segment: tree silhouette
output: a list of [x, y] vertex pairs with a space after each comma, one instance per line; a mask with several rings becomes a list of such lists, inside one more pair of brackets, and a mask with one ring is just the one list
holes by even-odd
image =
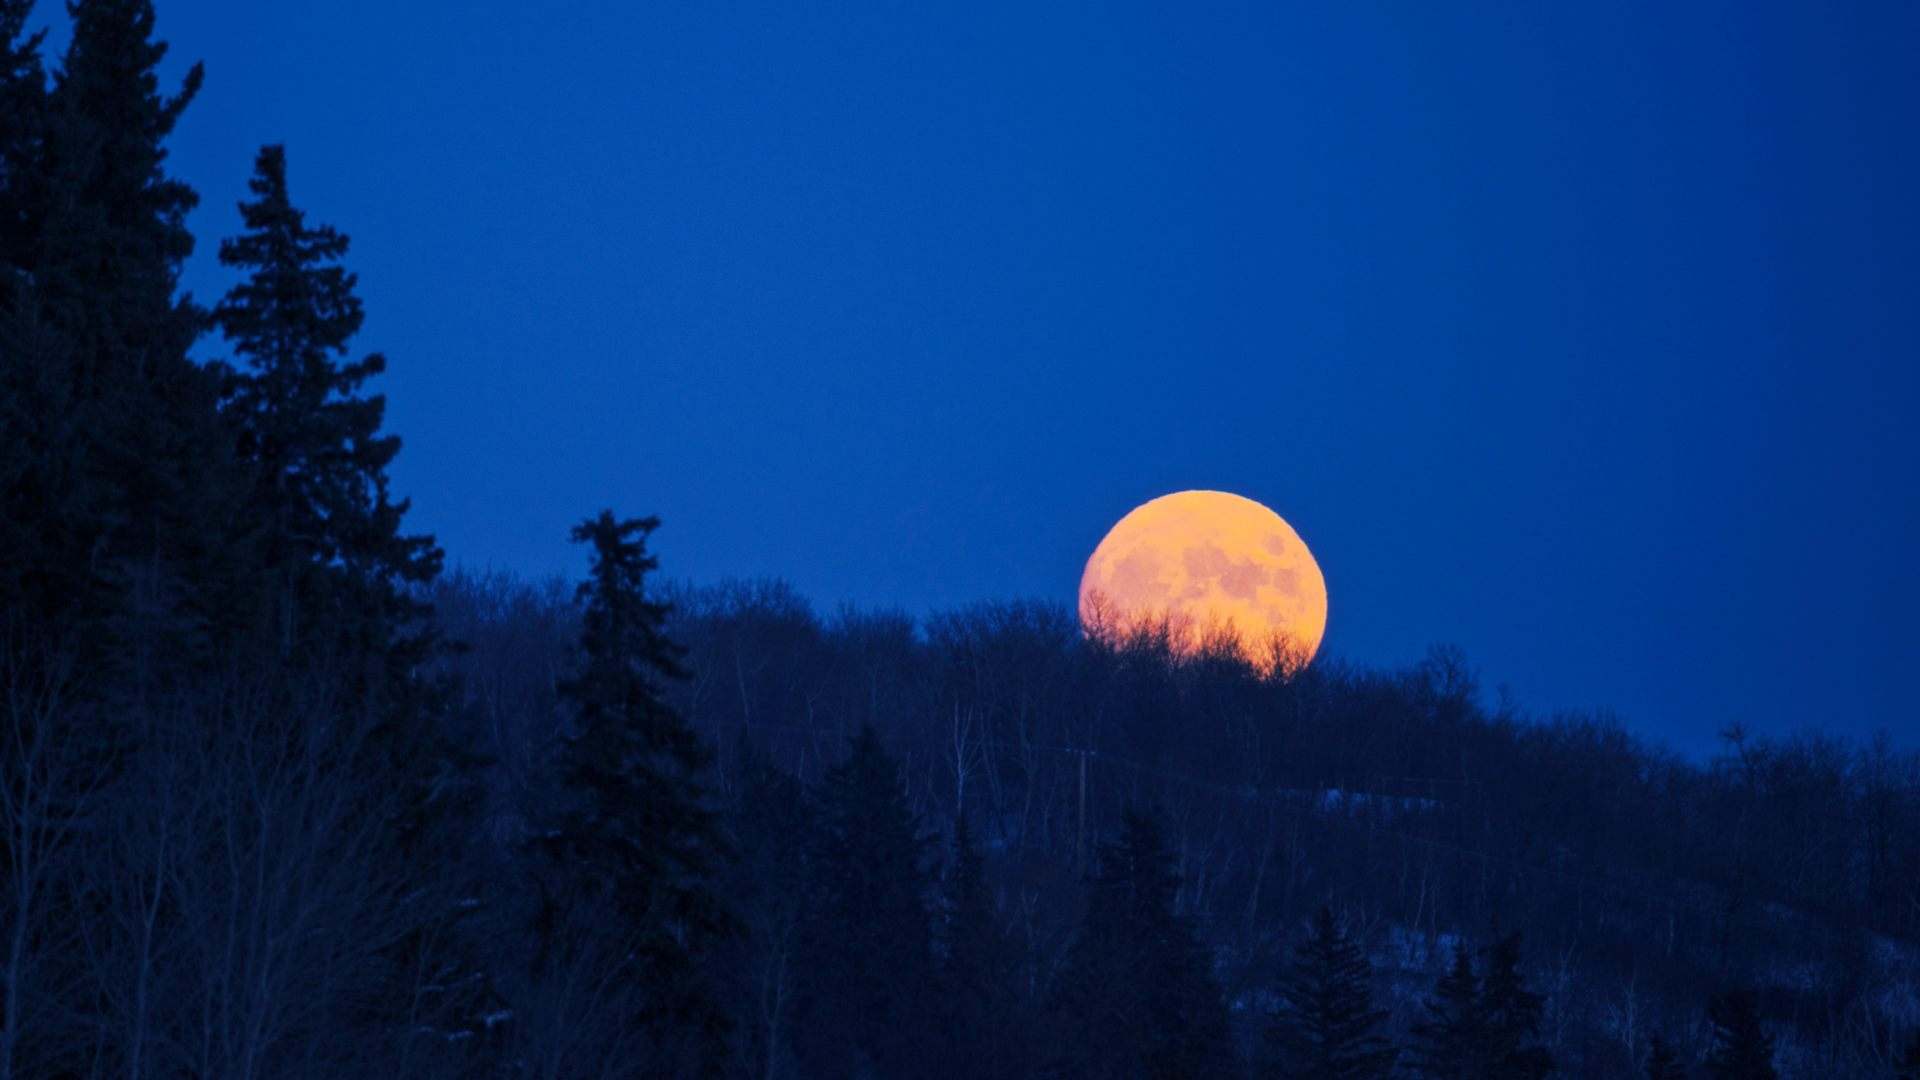
[[147, 0], [82, 0], [72, 6], [72, 36], [50, 90], [40, 96], [32, 39], [8, 42], [4, 92], [24, 109], [6, 122], [5, 223], [8, 303], [0, 314], [0, 413], [8, 426], [0, 461], [6, 508], [0, 533], [8, 557], [0, 567], [0, 608], [63, 641], [90, 676], [85, 692], [145, 702], [187, 661], [218, 661], [207, 627], [227, 607], [236, 574], [233, 528], [241, 495], [216, 409], [217, 381], [187, 354], [204, 325], [204, 311], [175, 291], [182, 264], [194, 245], [184, 219], [198, 199], [188, 186], [166, 174], [164, 142], [201, 85], [197, 65], [173, 97], [161, 94], [156, 69], [167, 47], [152, 40], [154, 14]]
[[188, 357], [204, 314], [175, 289], [193, 242], [184, 220], [197, 198], [166, 171], [164, 143], [200, 84], [197, 66], [175, 96], [162, 94], [156, 70], [166, 47], [153, 40], [153, 12], [146, 0], [83, 0], [68, 7], [73, 31], [51, 86], [38, 59], [40, 38], [23, 31], [29, 5], [7, 0], [0, 11], [0, 454], [0, 761], [0, 1077], [85, 1071], [97, 1010], [72, 988], [85, 984], [77, 968], [80, 872], [108, 865], [99, 836], [102, 805], [124, 780], [129, 758], [158, 716], [222, 659], [209, 630], [242, 573], [233, 523], [243, 516], [213, 379]]
[[854, 737], [847, 759], [827, 772], [815, 795], [816, 833], [811, 856], [808, 915], [801, 936], [801, 968], [805, 978], [796, 1042], [810, 1071], [820, 1075], [852, 1075], [869, 1070], [882, 1077], [916, 1076], [937, 1047], [932, 999], [933, 978], [924, 839], [902, 789], [899, 767], [869, 725]]
[[1478, 1005], [1481, 1028], [1487, 1041], [1486, 1058], [1489, 1064], [1489, 1076], [1501, 1080], [1540, 1080], [1553, 1070], [1553, 1059], [1537, 1042], [1542, 1006], [1541, 997], [1527, 990], [1519, 969], [1521, 952], [1519, 934], [1511, 933], [1498, 938], [1488, 949]]
[[[714, 877], [726, 848], [702, 781], [711, 757], [694, 732], [660, 697], [659, 682], [680, 677], [679, 651], [661, 628], [668, 609], [646, 595], [645, 576], [658, 566], [644, 544], [659, 522], [653, 518], [621, 520], [607, 510], [575, 527], [571, 537], [592, 549], [590, 576], [578, 589], [583, 608], [579, 672], [560, 687], [573, 724], [561, 750], [562, 806], [542, 841], [550, 908], [611, 912], [615, 925], [599, 928], [598, 947], [632, 959], [637, 1004], [625, 1023], [655, 1034], [662, 1059], [651, 1067], [685, 1071], [717, 1069], [727, 1022], [706, 983], [698, 958], [735, 931], [735, 921], [716, 895]], [[550, 910], [543, 927], [552, 934], [561, 917]]]
[[1296, 947], [1293, 963], [1280, 989], [1281, 1006], [1266, 1031], [1269, 1057], [1268, 1075], [1313, 1080], [1358, 1080], [1388, 1076], [1396, 1053], [1377, 1030], [1387, 1014], [1373, 1008], [1371, 997], [1371, 967], [1360, 944], [1352, 939], [1324, 904], [1313, 918], [1307, 938]]
[[1484, 968], [1477, 972], [1465, 943], [1456, 944], [1451, 967], [1425, 1005], [1426, 1018], [1414, 1027], [1413, 1066], [1422, 1075], [1431, 1077], [1536, 1080], [1552, 1072], [1553, 1058], [1536, 1042], [1542, 1000], [1526, 989], [1519, 969], [1520, 947], [1518, 934], [1507, 934], [1486, 950]]
[[402, 801], [396, 823], [418, 858], [432, 827], [428, 804], [440, 815], [456, 809], [438, 793], [456, 788], [461, 762], [442, 737], [420, 669], [435, 643], [418, 590], [439, 572], [443, 556], [431, 536], [402, 534], [406, 502], [391, 497], [387, 470], [401, 447], [397, 437], [380, 433], [385, 398], [362, 393], [365, 382], [385, 369], [382, 356], [341, 363], [364, 318], [353, 275], [340, 266], [349, 239], [332, 227], [311, 225], [289, 197], [285, 151], [269, 145], [258, 152], [249, 188], [255, 198], [239, 205], [246, 231], [220, 244], [221, 264], [247, 273], [214, 309], [213, 318], [244, 367], [215, 366], [223, 387], [222, 408], [247, 475], [253, 586], [234, 600], [226, 617], [240, 626], [233, 653], [299, 669], [336, 685], [339, 702], [375, 727], [374, 747]]
[[[349, 239], [332, 227], [311, 225], [290, 199], [285, 152], [277, 145], [260, 149], [249, 185], [253, 198], [239, 206], [246, 231], [220, 244], [221, 264], [245, 272], [212, 313], [242, 367], [215, 366], [223, 391], [221, 406], [247, 479], [251, 586], [232, 599], [224, 619], [237, 627], [229, 651], [237, 658], [287, 670], [280, 692], [322, 683], [343, 714], [338, 733], [366, 732], [360, 767], [376, 780], [358, 792], [365, 817], [389, 824], [404, 878], [435, 886], [412, 891], [420, 910], [415, 927], [394, 945], [396, 971], [417, 970], [460, 916], [456, 866], [470, 839], [478, 795], [473, 758], [451, 746], [442, 728], [440, 701], [420, 670], [436, 643], [418, 590], [438, 574], [443, 556], [431, 537], [402, 533], [406, 502], [391, 497], [387, 470], [401, 447], [398, 438], [381, 432], [384, 398], [363, 393], [365, 382], [385, 369], [378, 354], [350, 363], [344, 357], [364, 318], [353, 275], [341, 265]], [[410, 1015], [420, 1027], [464, 1026], [459, 1005], [435, 993], [437, 1009], [426, 1009], [419, 987], [403, 982], [390, 986], [375, 1016]]]
[[942, 894], [938, 983], [946, 1016], [944, 1027], [948, 1036], [948, 1066], [955, 1076], [990, 1078], [1024, 1076], [1028, 1033], [1022, 1029], [1022, 1004], [1017, 989], [1021, 956], [1002, 926], [985, 879], [982, 855], [973, 839], [966, 816], [957, 817], [951, 847], [951, 864]]
[[1234, 1067], [1226, 1010], [1205, 950], [1174, 906], [1179, 883], [1157, 823], [1147, 815], [1128, 809], [1117, 838], [1103, 846], [1098, 870], [1090, 884], [1085, 914], [1059, 975], [1050, 1012], [1056, 1044], [1055, 1075], [1098, 1078], [1139, 1077], [1162, 1078], [1227, 1075]]
[[1484, 1076], [1491, 1066], [1486, 1053], [1486, 1029], [1480, 1010], [1481, 984], [1465, 942], [1455, 944], [1450, 969], [1437, 983], [1433, 995], [1424, 1003], [1424, 1019], [1414, 1026], [1411, 1064], [1419, 1075], [1440, 1080], [1467, 1080]]
[[430, 537], [402, 535], [400, 523], [408, 504], [391, 498], [386, 471], [400, 449], [398, 437], [380, 432], [385, 398], [363, 393], [364, 384], [386, 368], [382, 355], [341, 362], [365, 318], [352, 275], [340, 265], [350, 240], [332, 227], [311, 225], [290, 199], [284, 148], [269, 145], [259, 150], [249, 188], [255, 198], [239, 206], [247, 231], [220, 244], [220, 263], [247, 273], [214, 310], [213, 318], [246, 368], [225, 373], [225, 411], [237, 432], [242, 456], [253, 474], [252, 505], [267, 588], [264, 634], [284, 659], [296, 653], [346, 658], [373, 655], [395, 676], [404, 677], [423, 655], [426, 642], [411, 628], [424, 611], [409, 590], [437, 574], [443, 556]]

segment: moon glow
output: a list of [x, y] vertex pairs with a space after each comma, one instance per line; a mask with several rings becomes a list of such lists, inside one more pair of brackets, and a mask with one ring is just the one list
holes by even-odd
[[1078, 594], [1081, 625], [1091, 634], [1120, 633], [1165, 619], [1176, 649], [1190, 655], [1207, 643], [1209, 633], [1231, 633], [1242, 656], [1259, 671], [1296, 670], [1312, 659], [1324, 636], [1328, 607], [1325, 581], [1319, 566], [1295, 530], [1276, 513], [1257, 502], [1224, 491], [1190, 490], [1162, 496], [1133, 509], [1111, 528], [1087, 562]]

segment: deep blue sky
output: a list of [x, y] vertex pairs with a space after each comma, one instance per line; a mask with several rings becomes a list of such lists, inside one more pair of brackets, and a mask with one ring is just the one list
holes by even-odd
[[1697, 751], [1731, 719], [1767, 732], [1920, 728], [1908, 679], [1920, 654], [1915, 407], [1920, 397], [1920, 63], [1920, 6], [1801, 3], [1188, 5], [662, 3], [337, 0], [262, 4], [158, 1], [172, 71], [204, 59], [208, 83], [174, 140], [174, 167], [205, 195], [189, 284], [204, 297], [225, 288], [212, 240], [231, 231], [255, 146], [287, 142], [296, 201], [350, 232], [370, 314], [362, 345], [389, 353], [390, 425], [407, 439], [396, 479], [456, 561], [538, 574], [580, 571], [565, 529], [600, 505], [666, 518], [656, 544], [675, 577], [782, 576], [827, 608], [842, 601], [925, 610], [993, 597], [1071, 599], [1083, 561], [1109, 524], [1136, 503], [1177, 488], [1222, 487], [1267, 502], [1298, 527], [1331, 584], [1330, 650], [1363, 663], [1400, 663], [1449, 641], [1532, 710], [1611, 706], [1636, 728]]

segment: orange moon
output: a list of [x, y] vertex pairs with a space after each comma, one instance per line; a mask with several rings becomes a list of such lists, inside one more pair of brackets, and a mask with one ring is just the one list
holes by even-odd
[[1167, 620], [1175, 648], [1189, 654], [1202, 647], [1210, 633], [1231, 633], [1242, 656], [1262, 673], [1297, 670], [1313, 658], [1324, 636], [1328, 607], [1325, 580], [1315, 559], [1294, 529], [1276, 513], [1254, 500], [1221, 491], [1189, 490], [1162, 496], [1133, 509], [1111, 528], [1087, 562], [1079, 590], [1080, 621], [1089, 634], [1123, 633], [1142, 624]]

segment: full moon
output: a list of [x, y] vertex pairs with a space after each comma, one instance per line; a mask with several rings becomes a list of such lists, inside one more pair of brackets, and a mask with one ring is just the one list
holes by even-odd
[[1319, 566], [1295, 530], [1275, 512], [1253, 500], [1221, 491], [1189, 490], [1162, 496], [1133, 509], [1111, 528], [1087, 562], [1078, 594], [1081, 625], [1090, 633], [1123, 633], [1142, 624], [1167, 620], [1175, 649], [1190, 654], [1204, 645], [1210, 633], [1230, 633], [1241, 656], [1263, 673], [1298, 670], [1314, 657], [1324, 635], [1328, 609], [1325, 581]]

